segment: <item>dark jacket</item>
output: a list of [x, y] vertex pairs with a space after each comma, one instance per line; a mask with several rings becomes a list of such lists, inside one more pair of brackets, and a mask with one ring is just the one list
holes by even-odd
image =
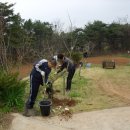
[[70, 58], [65, 57], [63, 61], [63, 63], [61, 67], [57, 73], [61, 72], [65, 67], [69, 73], [73, 68], [74, 70], [76, 66], [75, 65], [72, 60], [68, 59]]
[[[51, 68], [49, 68], [48, 63], [49, 62], [45, 59], [43, 59], [39, 61], [35, 64], [34, 63], [34, 67], [31, 72], [31, 75], [33, 75], [33, 81], [37, 82], [41, 82], [40, 83], [42, 86], [44, 82], [47, 83], [48, 77], [51, 71]], [[43, 78], [41, 74], [41, 71], [44, 71], [45, 73], [44, 80], [43, 82]]]

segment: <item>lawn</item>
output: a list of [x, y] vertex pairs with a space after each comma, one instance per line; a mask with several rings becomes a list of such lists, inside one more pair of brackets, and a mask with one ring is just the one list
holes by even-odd
[[[105, 58], [96, 58], [98, 57], [94, 58], [88, 59], [92, 64], [90, 68], [82, 67], [81, 72], [79, 77], [79, 69], [77, 69], [72, 82], [72, 88], [69, 94], [64, 94], [64, 80], [63, 76], [60, 77], [54, 82], [53, 87], [56, 92], [54, 95], [54, 100], [53, 98], [51, 116], [59, 115], [65, 107], [69, 108], [72, 113], [76, 113], [84, 111], [90, 111], [103, 109], [107, 109], [115, 107], [119, 107], [128, 106], [130, 105], [130, 79], [129, 81], [130, 73], [130, 68], [129, 59], [124, 59], [120, 58], [116, 59], [117, 63], [116, 68], [114, 69], [103, 69], [101, 64], [101, 60]], [[40, 88], [36, 102], [34, 107], [36, 108], [40, 116], [39, 101], [44, 100], [42, 99], [47, 97], [43, 93], [44, 89], [45, 91], [45, 86], [40, 86]], [[22, 66], [20, 73], [21, 78], [25, 77], [29, 74], [31, 67], [27, 65], [23, 67]], [[29, 91], [30, 87], [29, 85], [29, 81], [28, 79], [28, 84], [26, 88], [25, 99], [25, 103], [29, 95]], [[56, 77], [56, 75], [54, 75], [54, 71], [53, 71], [50, 77]], [[3, 109], [1, 107], [0, 109], [0, 113], [3, 113]], [[0, 123], [2, 123], [3, 118], [0, 118]], [[95, 64], [99, 62], [100, 59], [100, 64]], [[26, 74], [24, 71], [22, 70], [26, 70]], [[70, 101], [67, 104], [66, 101]], [[57, 101], [57, 104], [55, 104], [56, 102]]]
[[[93, 65], [89, 68], [84, 68], [84, 66], [81, 70], [81, 74], [79, 77], [79, 69], [77, 69], [72, 82], [72, 88], [69, 94], [64, 94], [64, 92], [63, 77], [61, 77], [54, 82], [53, 86], [54, 90], [58, 91], [58, 92], [54, 94], [54, 98], [61, 100], [62, 99], [74, 100], [77, 104], [68, 106], [65, 103], [62, 107], [66, 107], [73, 111], [73, 113], [75, 113], [83, 111], [90, 111], [109, 108], [125, 106], [129, 105], [128, 101], [124, 99], [123, 94], [123, 93], [127, 93], [130, 89], [130, 83], [129, 78], [130, 70], [130, 66], [116, 66], [116, 69], [104, 69], [99, 65]], [[41, 85], [40, 90], [35, 106], [38, 110], [39, 109], [38, 102], [44, 98], [43, 92], [45, 87], [44, 86], [42, 87]], [[54, 104], [53, 102], [52, 109], [54, 113], [51, 115], [56, 115], [59, 111], [58, 107], [61, 107], [59, 104], [59, 106]], [[28, 94], [29, 90], [27, 87], [27, 92]]]

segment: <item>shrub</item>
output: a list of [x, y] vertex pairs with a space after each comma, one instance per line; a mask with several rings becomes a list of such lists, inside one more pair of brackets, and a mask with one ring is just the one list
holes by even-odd
[[25, 86], [26, 88], [27, 83], [24, 81], [19, 80], [18, 78], [18, 74], [6, 73], [2, 71], [0, 71], [0, 106], [4, 106], [2, 107], [6, 109], [4, 110], [10, 111], [14, 109], [14, 108], [18, 110], [21, 110], [19, 109], [23, 108], [24, 102]]
[[74, 63], [78, 64], [82, 58], [82, 54], [77, 52], [73, 52], [71, 55], [71, 57], [74, 62]]

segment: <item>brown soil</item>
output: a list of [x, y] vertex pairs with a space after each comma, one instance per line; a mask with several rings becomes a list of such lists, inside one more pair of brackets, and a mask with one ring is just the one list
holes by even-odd
[[[111, 60], [115, 60], [117, 66], [118, 65], [125, 65], [129, 63], [130, 63], [130, 58], [119, 57], [109, 56], [101, 56], [99, 57], [90, 57], [86, 59], [83, 59], [83, 62], [87, 62], [95, 64], [101, 64], [103, 60], [109, 60], [107, 59]], [[33, 64], [25, 64], [27, 65], [23, 65], [19, 67], [14, 67], [12, 71], [14, 72], [18, 71], [20, 75], [20, 79], [21, 78], [25, 77], [29, 75], [31, 71], [33, 66], [31, 65]]]
[[76, 105], [76, 101], [72, 99], [63, 99], [53, 98], [53, 100], [52, 101], [54, 106], [67, 106], [71, 107]]
[[67, 121], [72, 118], [72, 112], [69, 110], [65, 110], [59, 114], [60, 121], [62, 121], [64, 119], [66, 121]]
[[130, 58], [120, 57], [108, 56], [102, 57], [104, 56], [100, 57], [92, 57], [85, 59], [83, 59], [83, 61], [96, 64], [100, 64], [103, 62], [101, 61], [108, 60], [114, 60], [117, 65], [128, 65], [126, 64], [130, 63]]
[[33, 66], [31, 65], [33, 64], [26, 64], [18, 67], [14, 67], [12, 70], [12, 72], [19, 72], [19, 77], [22, 78], [29, 76], [29, 75], [31, 71]]

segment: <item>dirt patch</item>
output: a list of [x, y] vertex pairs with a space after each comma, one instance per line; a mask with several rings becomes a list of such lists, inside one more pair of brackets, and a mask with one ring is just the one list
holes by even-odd
[[22, 65], [18, 67], [14, 67], [12, 70], [12, 72], [19, 72], [19, 77], [22, 78], [29, 76], [30, 73], [33, 67], [33, 65], [31, 64], [24, 64], [26, 65]]
[[72, 118], [72, 111], [68, 110], [66, 110], [62, 111], [59, 115], [60, 121], [64, 120], [67, 121]]
[[8, 130], [9, 129], [11, 124], [14, 117], [12, 115], [8, 114], [3, 114], [5, 115], [1, 115], [0, 118], [0, 130]]
[[67, 106], [71, 107], [76, 105], [76, 101], [72, 99], [63, 99], [53, 98], [52, 101], [54, 106]]
[[71, 109], [68, 107], [72, 107], [75, 106], [77, 102], [76, 101], [72, 99], [68, 99], [64, 98], [63, 99], [59, 99], [55, 97], [52, 99], [53, 107], [55, 108], [53, 109], [55, 113], [56, 112], [57, 113], [60, 121], [64, 120], [67, 121], [72, 118], [73, 113]]
[[83, 61], [92, 63], [97, 64], [102, 64], [102, 61], [107, 60], [114, 60], [117, 65], [128, 65], [126, 64], [130, 63], [130, 59], [129, 58], [121, 57], [107, 56], [103, 57], [92, 57], [85, 59], [83, 59]]
[[[119, 57], [109, 56], [103, 56], [99, 57], [90, 57], [86, 59], [83, 59], [83, 62], [89, 62], [95, 64], [102, 64], [103, 59], [104, 60], [109, 60], [107, 59], [114, 60], [115, 60], [117, 66], [118, 65], [125, 65], [129, 63], [130, 63], [130, 58]], [[33, 65], [31, 64], [24, 64], [26, 65], [22, 65], [18, 67], [14, 67], [12, 70], [13, 72], [17, 72], [18, 71], [20, 75], [20, 78], [25, 78], [23, 77], [29, 76], [30, 73], [33, 67]]]

